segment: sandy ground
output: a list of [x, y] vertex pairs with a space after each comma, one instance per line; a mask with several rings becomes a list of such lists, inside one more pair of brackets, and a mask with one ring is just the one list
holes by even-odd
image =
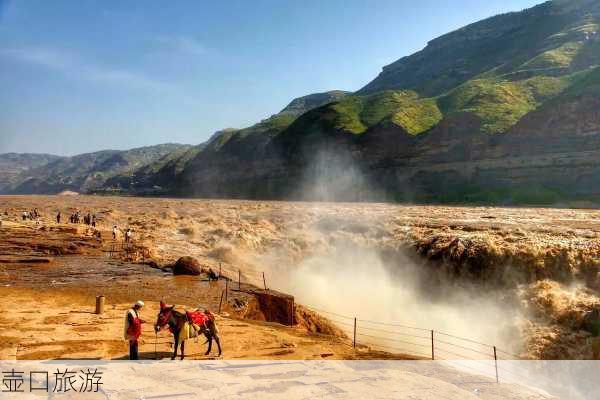
[[[123, 339], [124, 315], [131, 304], [113, 303], [108, 297], [105, 312], [101, 315], [94, 314], [95, 296], [48, 290], [42, 292], [26, 289], [5, 287], [0, 289], [0, 359], [6, 360], [75, 359], [128, 359], [128, 344]], [[285, 327], [278, 324], [247, 320], [239, 320], [217, 315], [217, 324], [219, 328], [223, 347], [223, 359], [249, 359], [253, 360], [288, 359], [376, 359], [397, 358], [384, 353], [371, 352], [364, 348], [353, 350], [350, 341], [324, 335], [310, 334], [300, 329]], [[157, 302], [148, 301], [141, 314], [145, 322], [139, 348], [141, 359], [162, 359], [171, 357], [173, 338], [166, 329], [155, 336], [153, 326], [159, 307]], [[214, 359], [217, 355], [216, 344], [210, 357], [203, 356], [207, 348], [203, 340], [190, 340], [186, 347], [187, 359]]]

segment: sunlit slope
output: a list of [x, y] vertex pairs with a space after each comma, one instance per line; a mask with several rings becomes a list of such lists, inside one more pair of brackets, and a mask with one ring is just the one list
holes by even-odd
[[408, 57], [404, 57], [385, 67], [379, 76], [363, 88], [359, 93], [370, 93], [391, 89], [411, 89], [425, 96], [438, 96], [468, 81], [482, 75], [510, 78], [537, 75], [563, 75], [598, 64], [597, 38], [600, 3], [590, 0], [570, 0], [566, 1], [549, 1], [527, 10], [499, 15], [474, 23], [430, 41], [424, 49]]

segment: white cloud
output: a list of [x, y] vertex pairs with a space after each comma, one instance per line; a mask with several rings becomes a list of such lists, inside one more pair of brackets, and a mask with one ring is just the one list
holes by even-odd
[[101, 84], [109, 84], [117, 86], [155, 92], [165, 92], [171, 90], [173, 87], [169, 84], [164, 82], [149, 78], [143, 75], [124, 70], [110, 69], [102, 69], [90, 67], [85, 71], [86, 79]]
[[0, 50], [0, 57], [8, 58], [16, 61], [40, 66], [60, 72], [66, 75], [76, 77], [83, 80], [97, 84], [118, 86], [117, 87], [121, 88], [157, 92], [164, 92], [173, 88], [170, 84], [148, 77], [140, 73], [124, 69], [120, 69], [97, 65], [87, 63], [77, 56], [67, 52], [43, 47], [25, 47], [23, 48], [17, 48]]
[[39, 65], [53, 69], [60, 70], [66, 70], [71, 66], [72, 62], [66, 54], [43, 48], [31, 47], [27, 48], [17, 48], [0, 50], [0, 55], [5, 57], [24, 62]]
[[184, 35], [165, 35], [157, 37], [157, 42], [164, 47], [168, 48], [170, 50], [178, 52], [187, 55], [198, 56], [206, 54], [206, 48], [196, 39], [190, 36]]

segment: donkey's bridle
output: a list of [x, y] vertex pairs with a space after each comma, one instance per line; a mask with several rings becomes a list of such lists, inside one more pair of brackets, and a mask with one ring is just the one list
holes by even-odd
[[166, 308], [164, 309], [163, 309], [159, 312], [155, 326], [158, 330], [163, 327], [167, 325], [168, 325], [170, 319], [172, 315], [172, 308]]

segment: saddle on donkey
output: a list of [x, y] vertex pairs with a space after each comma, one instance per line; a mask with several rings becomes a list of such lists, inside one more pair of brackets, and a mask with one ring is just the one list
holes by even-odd
[[179, 337], [179, 341], [183, 341], [191, 338], [195, 338], [202, 334], [208, 327], [207, 324], [212, 321], [214, 321], [214, 316], [209, 310], [203, 311], [198, 309], [188, 310], [182, 307], [177, 306], [173, 307], [173, 312], [183, 317], [184, 321]]

